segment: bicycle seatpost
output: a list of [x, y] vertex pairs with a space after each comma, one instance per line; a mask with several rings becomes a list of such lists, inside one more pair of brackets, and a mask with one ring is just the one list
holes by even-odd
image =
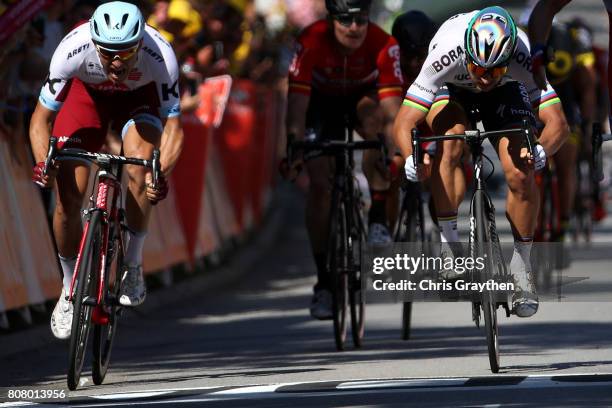
[[46, 177], [49, 166], [51, 166], [57, 152], [57, 138], [53, 136], [49, 138], [49, 147], [46, 159], [45, 160], [45, 165], [43, 171], [43, 175]]
[[155, 149], [153, 152], [152, 168], [153, 178], [153, 188], [157, 188], [158, 186], [159, 174], [161, 168], [160, 161], [160, 153], [159, 149]]

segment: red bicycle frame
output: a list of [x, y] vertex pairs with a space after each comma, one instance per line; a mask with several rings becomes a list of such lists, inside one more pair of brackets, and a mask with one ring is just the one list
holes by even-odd
[[[97, 273], [98, 278], [96, 306], [93, 311], [92, 316], [92, 321], [96, 324], [100, 324], [104, 325], [108, 324], [109, 318], [108, 312], [104, 308], [104, 294], [109, 235], [111, 222], [118, 224], [119, 212], [119, 202], [120, 196], [117, 192], [121, 193], [121, 183], [110, 173], [100, 169], [96, 177], [98, 181], [95, 205], [87, 210], [88, 215], [95, 211], [100, 211], [103, 216], [103, 236], [101, 250], [99, 254]], [[86, 237], [90, 226], [90, 221], [88, 216], [80, 244], [75, 267], [75, 271], [79, 270]], [[72, 295], [77, 276], [75, 272], [72, 278], [70, 289], [70, 301], [72, 301]], [[109, 199], [112, 195], [111, 201], [110, 213], [108, 207]], [[119, 249], [123, 248], [124, 242], [119, 242]]]

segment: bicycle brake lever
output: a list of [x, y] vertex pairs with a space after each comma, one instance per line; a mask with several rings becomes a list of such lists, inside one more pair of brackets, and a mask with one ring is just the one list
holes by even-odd
[[536, 152], [535, 151], [535, 146], [533, 142], [532, 144], [532, 132], [531, 127], [528, 120], [524, 118], [522, 122], [522, 128], [524, 132], [525, 142], [526, 140], [528, 150], [529, 150], [532, 159], [536, 160], [535, 159]]
[[45, 176], [47, 175], [49, 166], [51, 166], [57, 152], [57, 138], [53, 136], [49, 138], [49, 147], [43, 171], [43, 175]]
[[160, 163], [160, 153], [159, 149], [155, 149], [153, 152], [152, 168], [153, 186], [154, 190], [158, 187], [159, 175], [161, 166]]
[[422, 152], [420, 147], [419, 132], [417, 128], [413, 128], [411, 132], [412, 138], [413, 158], [413, 162], [416, 168], [418, 164], [422, 162]]

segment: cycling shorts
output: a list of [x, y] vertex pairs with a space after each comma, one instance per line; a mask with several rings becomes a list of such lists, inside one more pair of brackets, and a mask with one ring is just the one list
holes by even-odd
[[128, 126], [134, 123], [144, 122], [157, 127], [161, 132], [162, 128], [159, 110], [159, 100], [154, 81], [148, 84], [132, 91], [110, 93], [91, 89], [78, 79], [74, 78], [65, 86], [69, 88], [66, 98], [58, 114], [53, 127], [52, 135], [58, 138], [58, 147], [78, 148], [94, 152], [98, 152], [105, 142], [109, 126], [123, 136]]
[[439, 89], [434, 103], [445, 100], [459, 104], [469, 116], [472, 111], [479, 111], [478, 119], [482, 121], [485, 130], [499, 130], [522, 124], [523, 118], [527, 118], [533, 127], [536, 127], [536, 118], [534, 113], [526, 90], [523, 84], [519, 82], [509, 82], [488, 92], [476, 93], [448, 84]]
[[[305, 140], [345, 140], [346, 126], [354, 130], [359, 123], [357, 115], [357, 105], [363, 97], [368, 96], [374, 99], [378, 100], [376, 89], [348, 96], [331, 96], [322, 94], [313, 89], [311, 94], [306, 116]], [[316, 151], [312, 151], [305, 154], [305, 159], [311, 159], [320, 156], [322, 152]]]

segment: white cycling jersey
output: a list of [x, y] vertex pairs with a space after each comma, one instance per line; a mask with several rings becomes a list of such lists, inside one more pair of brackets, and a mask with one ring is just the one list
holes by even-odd
[[49, 74], [41, 90], [39, 101], [50, 110], [58, 111], [66, 97], [67, 83], [74, 78], [81, 80], [86, 86], [96, 90], [110, 92], [122, 92], [134, 90], [153, 82], [155, 82], [160, 104], [160, 117], [164, 118], [178, 116], [180, 112], [178, 82], [178, 66], [175, 54], [171, 46], [161, 35], [158, 31], [147, 25], [143, 39], [143, 43], [137, 55], [138, 60], [129, 73], [127, 79], [121, 83], [114, 83], [108, 79], [101, 62], [91, 37], [89, 24], [85, 23], [77, 27], [65, 36], [56, 49], [51, 60]]
[[[428, 56], [425, 61], [418, 76], [408, 90], [403, 103], [423, 111], [427, 112], [433, 104], [437, 90], [446, 84], [450, 84], [475, 93], [480, 92], [471, 79], [467, 69], [466, 51], [464, 45], [465, 31], [471, 19], [478, 11], [455, 15], [442, 24], [430, 43]], [[518, 81], [524, 84], [528, 94], [524, 96], [526, 102], [531, 103], [533, 107], [541, 109], [552, 104], [561, 102], [553, 89], [548, 83], [546, 89], [542, 91], [537, 86], [533, 79], [531, 71], [531, 62], [528, 38], [524, 32], [518, 29], [518, 45], [507, 71], [498, 86], [503, 85], [511, 81]]]

